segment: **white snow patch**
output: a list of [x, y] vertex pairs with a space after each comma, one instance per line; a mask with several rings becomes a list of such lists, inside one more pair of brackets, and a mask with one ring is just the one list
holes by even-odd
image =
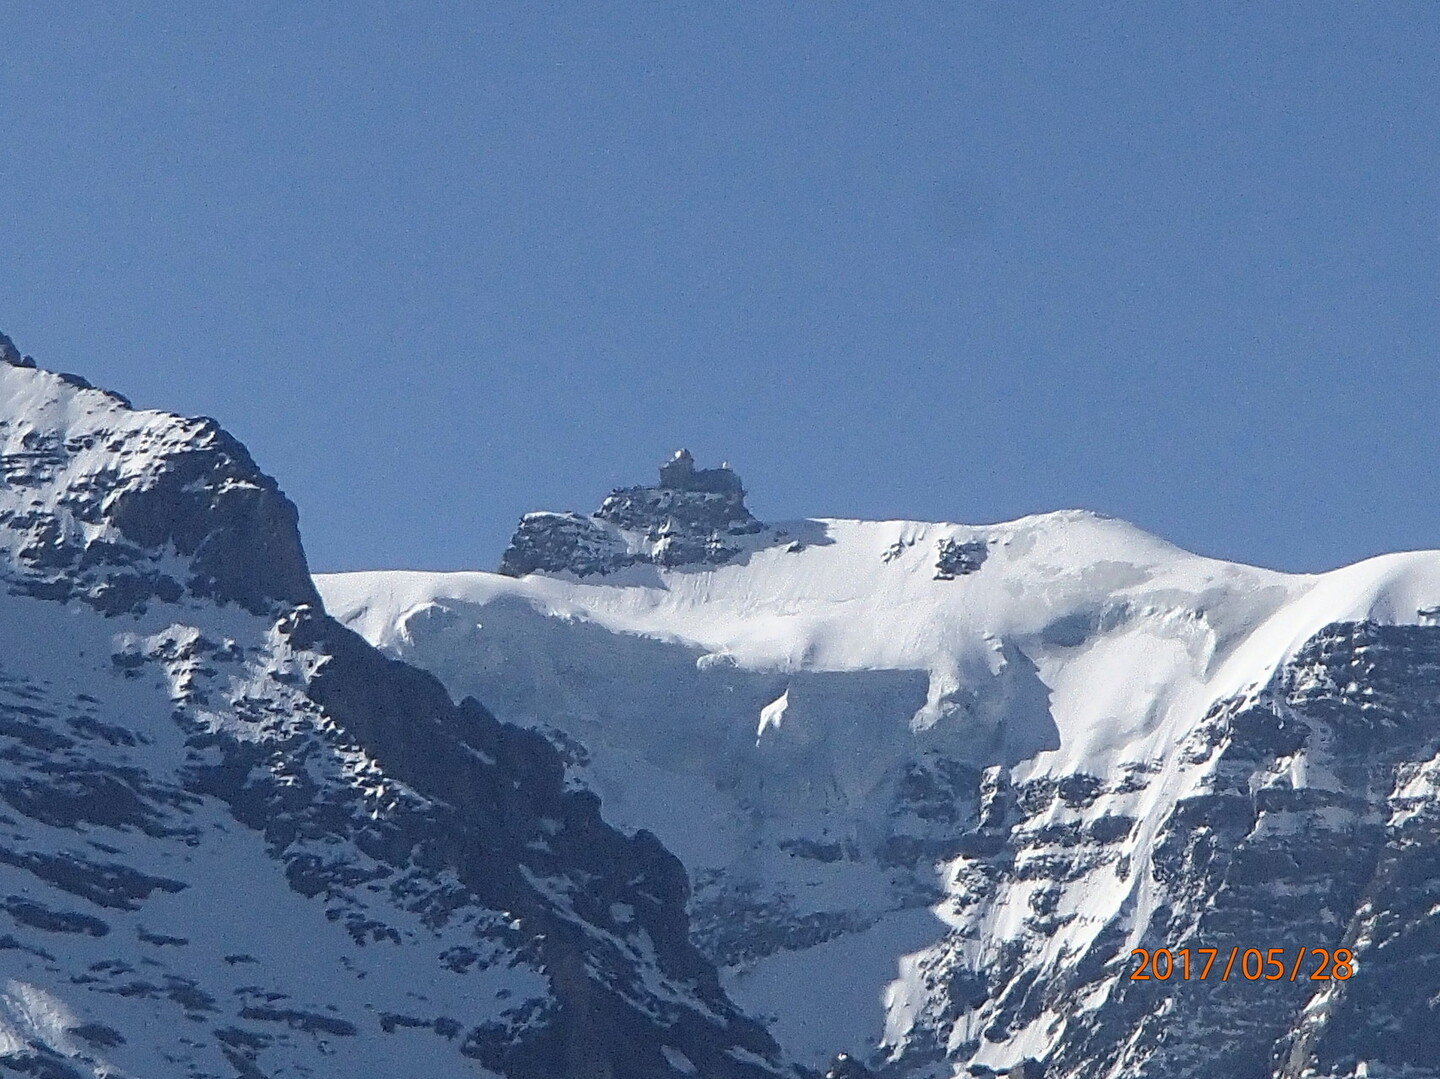
[[756, 734], [757, 744], [764, 735], [767, 728], [773, 727], [777, 732], [780, 728], [789, 705], [789, 688], [780, 696], [768, 704], [761, 710]]

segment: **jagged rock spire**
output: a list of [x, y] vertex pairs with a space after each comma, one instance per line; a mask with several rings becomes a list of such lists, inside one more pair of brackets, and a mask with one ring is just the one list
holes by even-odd
[[10, 337], [0, 331], [0, 361], [18, 367], [35, 367], [35, 362], [32, 358], [22, 355]]

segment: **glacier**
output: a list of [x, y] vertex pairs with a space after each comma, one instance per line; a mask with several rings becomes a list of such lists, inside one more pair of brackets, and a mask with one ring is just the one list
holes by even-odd
[[[684, 495], [668, 486], [623, 489], [627, 502], [660, 507], [652, 518], [533, 514], [520, 524], [526, 560], [504, 572], [346, 572], [316, 578], [328, 609], [381, 650], [434, 672], [456, 696], [474, 695], [506, 721], [543, 731], [563, 749], [572, 781], [599, 791], [608, 817], [623, 829], [651, 831], [686, 864], [695, 886], [690, 908], [697, 942], [720, 967], [733, 998], [766, 1022], [784, 1049], [813, 1068], [842, 1050], [884, 1075], [949, 1079], [1043, 1068], [1046, 1076], [1440, 1074], [1422, 1023], [1396, 1035], [1393, 1018], [1323, 1019], [1364, 977], [1328, 993], [1272, 986], [1167, 986], [1129, 982], [1130, 948], [1360, 941], [1364, 894], [1402, 830], [1398, 806], [1434, 825], [1431, 755], [1440, 749], [1440, 714], [1427, 676], [1440, 654], [1440, 552], [1394, 554], [1318, 575], [1287, 574], [1193, 555], [1123, 521], [1065, 510], [983, 527], [918, 521], [802, 520], [707, 533], [712, 517], [675, 511]], [[1367, 765], [1339, 753], [1352, 712], [1382, 709], [1380, 687], [1340, 676], [1375, 652], [1395, 650], [1413, 664], [1396, 707], [1419, 737], [1363, 746]], [[1306, 859], [1354, 856], [1356, 881], [1316, 879]], [[1273, 880], [1243, 882], [1236, 867], [1263, 851]], [[662, 540], [708, 555], [687, 561], [652, 556]], [[1356, 1030], [1393, 1024], [1374, 1049], [1353, 1048]]]

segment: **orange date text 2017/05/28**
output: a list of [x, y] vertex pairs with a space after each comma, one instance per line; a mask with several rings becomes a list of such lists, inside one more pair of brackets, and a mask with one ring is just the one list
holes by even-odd
[[1346, 980], [1355, 973], [1355, 958], [1349, 949], [1299, 948], [1242, 949], [1237, 946], [1227, 951], [1212, 948], [1182, 949], [1132, 949], [1131, 956], [1139, 961], [1138, 966], [1130, 975], [1130, 980], [1229, 980], [1234, 977], [1250, 981], [1315, 981]]

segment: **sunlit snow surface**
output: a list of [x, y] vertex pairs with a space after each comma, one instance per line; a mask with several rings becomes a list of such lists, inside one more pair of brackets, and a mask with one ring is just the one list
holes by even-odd
[[[635, 567], [609, 575], [505, 577], [486, 573], [353, 573], [316, 578], [329, 610], [376, 645], [438, 673], [455, 695], [475, 695], [502, 718], [573, 737], [576, 772], [601, 793], [606, 817], [625, 828], [650, 828], [687, 863], [695, 883], [696, 932], [727, 969], [727, 985], [743, 1007], [770, 1020], [784, 1047], [813, 1063], [882, 1042], [896, 1052], [921, 1035], [953, 1045], [977, 1039], [985, 1010], [945, 1018], [926, 973], [941, 948], [980, 968], [986, 948], [1023, 947], [1041, 970], [1079, 955], [1101, 929], [1117, 925], [1137, 940], [1155, 903], [1147, 860], [1151, 837], [1172, 805], [1203, 782], [1207, 763], [1181, 751], [1216, 701], [1257, 694], [1293, 651], [1334, 621], [1424, 622], [1440, 603], [1440, 552], [1389, 555], [1322, 575], [1294, 576], [1194, 556], [1120, 521], [1070, 510], [993, 526], [820, 520], [778, 525], [801, 540], [791, 547], [773, 545], [716, 568]], [[1100, 790], [1083, 816], [1139, 819], [1123, 860], [1065, 883], [1048, 936], [1026, 932], [1033, 886], [1019, 879], [987, 894], [968, 879], [970, 860], [945, 847], [956, 829], [944, 806], [974, 795], [974, 772], [1020, 784], [1043, 777], [1098, 777]], [[1036, 1054], [1066, 1017], [1046, 1015], [1031, 1032], [984, 1044], [975, 1061], [999, 1068]], [[983, 541], [989, 553], [978, 572], [948, 580], [935, 578], [941, 541]], [[1026, 828], [1062, 825], [1083, 813], [1058, 803]]]

